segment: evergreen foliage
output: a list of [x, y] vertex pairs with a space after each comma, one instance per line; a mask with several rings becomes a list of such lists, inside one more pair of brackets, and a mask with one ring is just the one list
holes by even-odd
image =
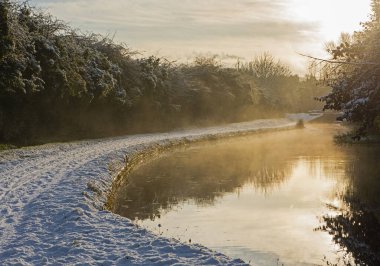
[[216, 57], [196, 57], [192, 65], [180, 65], [154, 56], [144, 57], [124, 45], [114, 43], [111, 39], [93, 34], [83, 34], [70, 28], [64, 23], [47, 14], [42, 13], [24, 4], [0, 0], [0, 142], [23, 144], [37, 143], [55, 140], [62, 140], [169, 129], [189, 125], [201, 125], [246, 120], [256, 118], [265, 110], [265, 116], [293, 111], [306, 110], [316, 106], [310, 99], [321, 94], [313, 79], [303, 81], [291, 74], [287, 67], [275, 62], [274, 58], [267, 55], [255, 60], [245, 69], [223, 68]]

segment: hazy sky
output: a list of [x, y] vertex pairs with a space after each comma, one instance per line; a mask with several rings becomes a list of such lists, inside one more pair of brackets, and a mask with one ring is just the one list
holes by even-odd
[[173, 60], [179, 59], [186, 60], [198, 53], [214, 53], [239, 56], [248, 60], [255, 55], [267, 51], [284, 61], [290, 64], [297, 73], [305, 73], [307, 59], [301, 57], [296, 53], [304, 53], [317, 56], [324, 56], [323, 48], [326, 41], [338, 39], [340, 32], [352, 32], [360, 28], [359, 23], [367, 20], [370, 12], [370, 0], [60, 0], [31, 0], [30, 4], [46, 9], [55, 16], [70, 23], [73, 27], [104, 34], [115, 35], [115, 40], [124, 42], [134, 49], [145, 51], [145, 54], [154, 54], [168, 57]]

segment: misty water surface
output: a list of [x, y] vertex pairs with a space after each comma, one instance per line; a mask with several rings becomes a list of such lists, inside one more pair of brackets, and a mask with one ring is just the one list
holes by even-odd
[[378, 262], [380, 237], [379, 215], [380, 171], [378, 164], [380, 150], [378, 146], [336, 146], [333, 142], [333, 135], [345, 129], [338, 125], [309, 125], [304, 129], [264, 134], [199, 144], [177, 150], [142, 166], [129, 177], [128, 184], [120, 190], [116, 204], [116, 212], [133, 220], [140, 225], [164, 236], [178, 239], [185, 242], [198, 243], [222, 252], [232, 257], [241, 258], [255, 265], [305, 265], [324, 264], [328, 262], [350, 262], [373, 264]]

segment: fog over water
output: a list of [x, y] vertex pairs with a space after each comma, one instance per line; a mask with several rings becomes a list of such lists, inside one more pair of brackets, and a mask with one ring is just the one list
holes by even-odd
[[[243, 259], [256, 265], [274, 265], [279, 262], [289, 265], [310, 265], [349, 260], [353, 261], [366, 251], [356, 249], [341, 242], [335, 237], [342, 233], [346, 234], [350, 229], [339, 225], [345, 218], [341, 216], [339, 207], [355, 213], [354, 202], [360, 201], [369, 206], [380, 206], [376, 196], [380, 191], [380, 184], [375, 180], [379, 173], [376, 163], [368, 158], [380, 153], [380, 148], [335, 146], [332, 140], [333, 134], [345, 129], [337, 125], [322, 126], [308, 125], [307, 129], [273, 133], [197, 145], [171, 153], [141, 167], [129, 177], [127, 186], [119, 191], [119, 200], [116, 204], [116, 212], [134, 220], [140, 225], [160, 234], [187, 242], [198, 243], [222, 252], [230, 256]], [[379, 229], [375, 219], [364, 231]], [[353, 253], [339, 252], [343, 246]], [[376, 242], [377, 234], [372, 234], [373, 239], [367, 243]], [[371, 221], [372, 213], [364, 216]], [[365, 241], [354, 237], [357, 242]], [[370, 245], [376, 251], [376, 246]], [[366, 255], [367, 263], [370, 257]]]

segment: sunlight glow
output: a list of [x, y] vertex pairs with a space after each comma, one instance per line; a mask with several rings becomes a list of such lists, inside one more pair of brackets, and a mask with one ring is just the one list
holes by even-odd
[[324, 36], [326, 39], [333, 40], [337, 38], [341, 32], [345, 32], [352, 33], [361, 28], [360, 23], [368, 20], [371, 12], [371, 0], [321, 0], [317, 1], [311, 0], [290, 0], [289, 7], [289, 13], [295, 17], [293, 18], [303, 21], [314, 21], [320, 24], [320, 34]]
[[84, 31], [91, 31], [103, 34], [115, 35], [115, 40], [126, 43], [132, 48], [147, 54], [153, 54], [166, 57], [172, 60], [186, 62], [191, 61], [195, 54], [204, 53], [233, 55], [236, 64], [236, 56], [249, 60], [260, 53], [269, 52], [284, 62], [289, 64], [296, 73], [303, 74], [307, 71], [308, 60], [300, 56], [299, 53], [322, 57], [326, 56], [324, 46], [326, 42], [337, 40], [342, 32], [352, 32], [360, 29], [360, 22], [367, 21], [371, 10], [370, 6], [371, 0], [242, 0], [232, 1], [228, 0], [188, 1], [161, 0], [157, 1], [149, 0], [107, 0], [56, 1], [52, 0], [30, 0], [31, 4], [44, 8], [60, 19], [70, 22], [72, 26], [77, 27]]

